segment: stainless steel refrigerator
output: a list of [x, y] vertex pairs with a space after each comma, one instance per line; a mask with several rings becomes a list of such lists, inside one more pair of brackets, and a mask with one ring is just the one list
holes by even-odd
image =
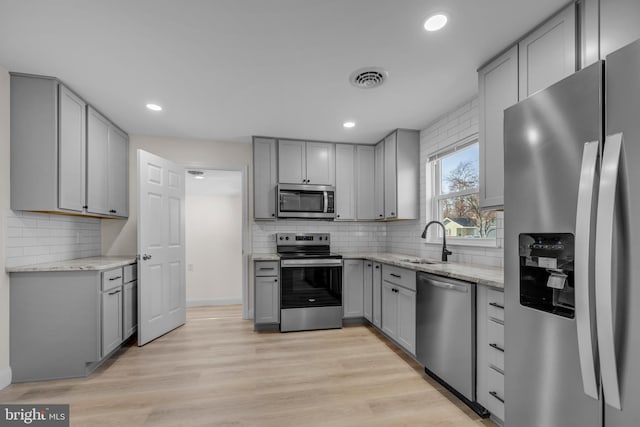
[[606, 56], [605, 60], [584, 69], [519, 103], [505, 111], [505, 426], [510, 427], [640, 427], [640, 40]]

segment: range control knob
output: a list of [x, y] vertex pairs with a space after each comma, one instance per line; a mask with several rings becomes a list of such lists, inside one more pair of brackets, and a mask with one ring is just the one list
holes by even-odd
[[286, 236], [285, 239], [288, 240], [289, 240], [289, 236]]
[[279, 239], [282, 240], [283, 240], [283, 237], [281, 235]]

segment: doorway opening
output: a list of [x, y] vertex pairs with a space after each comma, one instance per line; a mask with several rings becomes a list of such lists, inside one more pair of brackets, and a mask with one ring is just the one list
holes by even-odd
[[244, 317], [246, 317], [247, 274], [245, 250], [246, 221], [246, 171], [197, 168], [187, 166], [185, 184], [185, 226], [186, 303], [188, 307], [199, 306], [242, 304]]

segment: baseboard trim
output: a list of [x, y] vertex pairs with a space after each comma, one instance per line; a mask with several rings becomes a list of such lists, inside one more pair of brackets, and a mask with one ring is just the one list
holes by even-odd
[[11, 384], [12, 380], [12, 373], [11, 368], [12, 367], [8, 366], [7, 367], [0, 369], [0, 390], [1, 390], [5, 388]]
[[219, 299], [210, 299], [186, 300], [186, 306], [189, 307], [213, 306], [242, 304], [242, 298], [221, 298]]

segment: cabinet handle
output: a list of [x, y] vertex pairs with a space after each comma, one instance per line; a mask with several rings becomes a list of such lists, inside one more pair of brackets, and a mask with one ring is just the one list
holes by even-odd
[[488, 393], [498, 400], [503, 403], [505, 403], [504, 399], [499, 396], [496, 391], [491, 391]]
[[367, 264], [367, 267], [371, 267], [372, 265], [371, 264]]
[[111, 281], [117, 280], [122, 278], [122, 276], [115, 276], [108, 279]]
[[375, 268], [378, 269], [379, 269], [379, 265], [376, 265]]
[[401, 275], [397, 275], [397, 274], [390, 273], [390, 276], [398, 278], [401, 278]]
[[489, 346], [495, 349], [504, 353], [505, 350], [496, 344], [494, 343], [490, 343]]
[[275, 217], [275, 213], [272, 213], [271, 216], [274, 217]]
[[390, 216], [394, 216], [395, 214], [396, 213], [392, 212], [391, 211]]
[[116, 290], [116, 291], [108, 293], [108, 295], [115, 295], [121, 292], [121, 290]]
[[274, 282], [278, 282], [278, 279], [274, 279]]
[[262, 267], [258, 269], [261, 270], [275, 270], [275, 268], [273, 267], [265, 268], [267, 267]]
[[500, 304], [494, 302], [490, 302], [489, 305], [497, 308], [504, 309], [504, 306]]
[[88, 205], [85, 205], [81, 207], [84, 209], [88, 209]]
[[339, 218], [340, 216], [340, 214], [338, 214], [337, 213], [336, 218]]

